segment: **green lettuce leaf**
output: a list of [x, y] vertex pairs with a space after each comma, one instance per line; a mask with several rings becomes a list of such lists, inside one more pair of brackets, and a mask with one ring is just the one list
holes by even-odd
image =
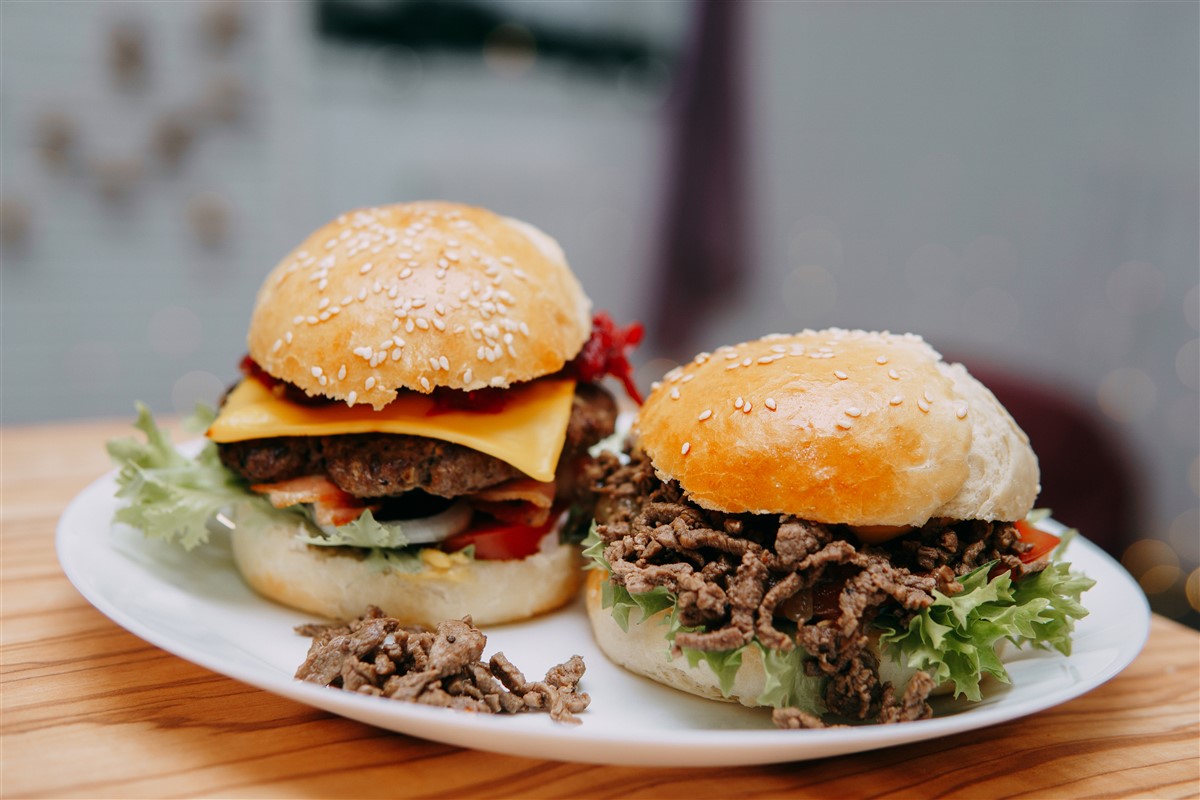
[[233, 504], [247, 501], [249, 497], [240, 481], [220, 463], [216, 448], [211, 442], [206, 442], [194, 459], [181, 455], [173, 446], [168, 435], [157, 427], [147, 407], [138, 403], [138, 417], [134, 427], [145, 435], [145, 441], [130, 437], [111, 440], [107, 446], [109, 455], [119, 467], [117, 497], [127, 502], [117, 510], [114, 520], [141, 530], [149, 537], [175, 542], [190, 550], [207, 541], [209, 534], [206, 524], [211, 516]]
[[[694, 668], [703, 662], [712, 670], [724, 695], [729, 696], [748, 648], [756, 648], [761, 653], [766, 678], [764, 689], [757, 699], [760, 704], [775, 707], [797, 707], [815, 715], [823, 714], [826, 710], [823, 698], [823, 679], [807, 675], [803, 668], [804, 653], [799, 647], [787, 652], [767, 648], [756, 639], [731, 651], [700, 651], [681, 647], [684, 659]], [[614, 618], [623, 630], [628, 630], [630, 613], [636, 608], [641, 614], [638, 624], [656, 624], [651, 622], [642, 622], [663, 611], [670, 611], [656, 623], [663, 626], [663, 650], [669, 650], [678, 632], [697, 629], [682, 626], [676, 612], [676, 596], [664, 587], [657, 587], [646, 593], [631, 593], [624, 587], [607, 580], [602, 587], [602, 606], [611, 609]], [[597, 534], [594, 523], [584, 542], [584, 555], [590, 560], [587, 567], [609, 571], [610, 567], [603, 554], [604, 544]]]
[[297, 537], [306, 543], [319, 546], [350, 546], [354, 547], [394, 549], [408, 547], [410, 542], [403, 532], [402, 525], [394, 523], [382, 523], [376, 520], [368, 508], [356, 520], [335, 528], [331, 531], [318, 530], [314, 533], [307, 533]]
[[934, 602], [903, 628], [894, 616], [882, 615], [875, 623], [882, 632], [881, 640], [892, 658], [912, 669], [926, 670], [937, 682], [952, 682], [955, 696], [965, 695], [970, 700], [981, 700], [980, 681], [984, 673], [1004, 682], [1011, 682], [1007, 672], [996, 653], [996, 646], [1001, 640], [1042, 649], [1053, 648], [1069, 656], [1070, 638], [1075, 622], [1088, 614], [1079, 601], [1081, 594], [1095, 584], [1093, 580], [1071, 572], [1069, 563], [1052, 563], [1045, 570], [1014, 585], [1007, 571], [988, 581], [991, 562], [958, 579], [965, 589], [953, 597], [934, 591]]
[[[184, 456], [175, 449], [168, 435], [157, 426], [149, 410], [139, 402], [135, 428], [145, 436], [145, 441], [130, 436], [108, 441], [107, 451], [118, 467], [116, 496], [126, 502], [115, 513], [114, 520], [142, 531], [146, 536], [174, 542], [190, 550], [209, 541], [208, 521], [219, 512], [236, 509], [239, 525], [295, 524], [299, 540], [321, 546], [351, 546], [366, 549], [365, 560], [380, 569], [391, 568], [415, 573], [424, 568], [416, 546], [410, 547], [400, 524], [378, 522], [368, 510], [357, 519], [327, 534], [313, 522], [309, 508], [275, 509], [266, 499], [247, 491], [245, 483], [221, 464], [215, 444], [206, 439], [195, 457]], [[183, 425], [190, 430], [204, 430], [211, 424], [216, 412], [200, 405]], [[473, 559], [473, 547], [461, 552]]]

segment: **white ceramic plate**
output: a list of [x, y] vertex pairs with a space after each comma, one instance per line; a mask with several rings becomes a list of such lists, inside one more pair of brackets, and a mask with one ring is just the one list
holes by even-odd
[[593, 698], [579, 726], [555, 723], [545, 713], [510, 716], [480, 715], [357, 695], [294, 680], [292, 675], [305, 656], [310, 639], [293, 633], [293, 627], [315, 619], [258, 597], [239, 579], [226, 541], [218, 541], [189, 553], [176, 546], [143, 538], [139, 532], [110, 523], [116, 505], [114, 473], [100, 479], [74, 499], [60, 519], [56, 541], [59, 559], [69, 579], [96, 608], [130, 632], [180, 657], [256, 687], [371, 725], [449, 744], [528, 757], [622, 765], [715, 766], [786, 762], [862, 751], [970, 731], [1047, 709], [1098, 687], [1128, 665], [1140, 651], [1149, 632], [1149, 610], [1144, 596], [1128, 574], [1094, 544], [1077, 537], [1068, 554], [1076, 567], [1096, 580], [1098, 586], [1083, 597], [1092, 614], [1078, 624], [1073, 654], [1014, 651], [1005, 656], [1013, 685], [993, 684], [987, 699], [975, 705], [939, 699], [933, 720], [837, 729], [789, 731], [774, 730], [767, 711], [693, 698], [611, 666], [593, 641], [582, 603], [530, 622], [489, 628], [485, 657], [500, 650], [527, 675], [538, 678], [551, 666], [575, 654], [583, 655], [588, 669], [581, 685]]

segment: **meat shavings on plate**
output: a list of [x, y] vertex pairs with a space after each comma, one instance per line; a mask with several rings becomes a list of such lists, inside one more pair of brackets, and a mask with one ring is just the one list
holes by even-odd
[[404, 625], [372, 606], [361, 617], [344, 624], [312, 624], [296, 627], [297, 633], [314, 638], [305, 661], [294, 674], [297, 679], [354, 692], [422, 704], [483, 713], [511, 714], [529, 711], [547, 711], [555, 721], [579, 723], [575, 715], [589, 706], [590, 696], [579, 691], [578, 684], [585, 671], [584, 659], [578, 655], [548, 670], [543, 680], [529, 682], [520, 670], [498, 651], [485, 663], [481, 660], [487, 637], [473, 625], [470, 617], [440, 622], [434, 632]]

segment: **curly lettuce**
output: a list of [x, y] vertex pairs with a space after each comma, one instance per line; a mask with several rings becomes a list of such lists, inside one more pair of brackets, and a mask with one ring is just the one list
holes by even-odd
[[[175, 542], [189, 551], [209, 541], [211, 520], [219, 514], [237, 507], [241, 519], [262, 515], [250, 524], [295, 523], [299, 540], [319, 546], [348, 546], [366, 549], [373, 564], [414, 571], [421, 569], [418, 547], [412, 547], [399, 524], [379, 522], [368, 510], [354, 521], [327, 532], [314, 524], [306, 507], [298, 506], [287, 510], [276, 509], [265, 499], [248, 491], [244, 481], [221, 464], [215, 444], [206, 439], [195, 456], [186, 456], [175, 449], [168, 434], [158, 427], [150, 411], [140, 402], [134, 427], [144, 435], [144, 441], [132, 436], [109, 440], [106, 451], [118, 466], [116, 497], [126, 502], [117, 509], [113, 520], [142, 531], [147, 537]], [[199, 405], [188, 426], [206, 429], [214, 417], [214, 411]], [[473, 548], [462, 552], [473, 558]]]
[[[209, 535], [208, 522], [214, 515], [231, 506], [251, 499], [241, 481], [221, 464], [215, 446], [207, 441], [195, 457], [184, 456], [175, 449], [168, 435], [157, 426], [149, 410], [140, 402], [134, 427], [145, 435], [145, 442], [131, 436], [108, 441], [107, 451], [118, 467], [116, 496], [126, 502], [117, 511], [113, 519], [142, 531], [146, 536], [177, 543], [189, 551], [208, 541]], [[195, 419], [201, 422], [211, 418], [211, 411], [198, 407]]]
[[[883, 615], [873, 623], [880, 632], [881, 650], [913, 672], [924, 669], [938, 682], [951, 682], [956, 697], [964, 695], [971, 700], [981, 700], [980, 680], [987, 673], [1006, 683], [1011, 681], [995, 650], [1001, 640], [1038, 649], [1054, 649], [1069, 656], [1075, 622], [1088, 614], [1079, 597], [1096, 582], [1072, 571], [1067, 563], [1053, 562], [1043, 571], [1014, 583], [1007, 571], [988, 579], [994, 561], [959, 579], [964, 589], [952, 597], [935, 591], [935, 601], [904, 626], [896, 616]], [[692, 667], [703, 661], [713, 670], [725, 695], [729, 693], [747, 647], [759, 648], [766, 672], [766, 687], [757, 702], [774, 707], [795, 706], [817, 715], [824, 712], [823, 679], [804, 674], [804, 652], [798, 647], [786, 652], [770, 649], [757, 640], [732, 651], [710, 652], [682, 651]], [[663, 611], [664, 638], [669, 644], [683, 627], [678, 620], [675, 595], [662, 586], [638, 595], [607, 580], [602, 595], [603, 605], [611, 610], [615, 620], [627, 631], [631, 610], [638, 609], [643, 620]], [[593, 528], [585, 542], [590, 568], [609, 570], [603, 544]]]
[[981, 699], [980, 682], [985, 673], [1005, 683], [1012, 682], [995, 649], [1003, 639], [1019, 647], [1028, 645], [1036, 649], [1053, 649], [1070, 656], [1074, 623], [1088, 614], [1079, 597], [1096, 583], [1092, 579], [1070, 572], [1070, 564], [1058, 562], [1014, 584], [1007, 570], [988, 580], [992, 563], [982, 566], [960, 579], [964, 591], [951, 597], [935, 591], [934, 602], [903, 627], [893, 616], [877, 619], [876, 624], [883, 632], [881, 638], [886, 651], [897, 661], [913, 669], [926, 671], [939, 683], [950, 682], [956, 698], [964, 695], [975, 702]]
[[[733, 690], [735, 677], [749, 647], [757, 648], [762, 658], [765, 675], [764, 690], [756, 700], [762, 705], [776, 707], [796, 707], [818, 716], [826, 711], [820, 678], [807, 675], [803, 667], [804, 653], [798, 646], [786, 652], [769, 648], [754, 639], [750, 643], [728, 651], [700, 651], [681, 647], [683, 656], [692, 668], [704, 662], [715, 676], [722, 692], [727, 698]], [[623, 586], [605, 580], [602, 589], [602, 606], [611, 610], [613, 617], [623, 630], [628, 630], [631, 612], [635, 609], [639, 611], [642, 622], [663, 611], [669, 611], [660, 621], [664, 628], [664, 647], [669, 648], [680, 631], [700, 630], [682, 625], [677, 614], [676, 595], [661, 585], [646, 593], [631, 593]], [[603, 554], [604, 544], [597, 534], [593, 524], [584, 543], [584, 556], [590, 559], [587, 568], [609, 570], [610, 566]]]

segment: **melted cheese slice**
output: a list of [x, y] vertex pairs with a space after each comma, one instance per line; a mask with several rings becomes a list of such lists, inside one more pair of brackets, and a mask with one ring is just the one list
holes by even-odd
[[499, 412], [488, 413], [454, 410], [432, 413], [435, 404], [428, 396], [406, 393], [378, 412], [366, 405], [349, 406], [339, 403], [317, 406], [304, 406], [279, 399], [259, 381], [247, 378], [231, 391], [207, 434], [212, 441], [223, 443], [282, 436], [314, 436], [370, 433], [403, 434], [433, 438], [459, 444], [505, 461], [537, 481], [553, 481], [558, 459], [564, 444], [575, 390], [575, 380], [543, 379], [510, 389], [506, 404]]

